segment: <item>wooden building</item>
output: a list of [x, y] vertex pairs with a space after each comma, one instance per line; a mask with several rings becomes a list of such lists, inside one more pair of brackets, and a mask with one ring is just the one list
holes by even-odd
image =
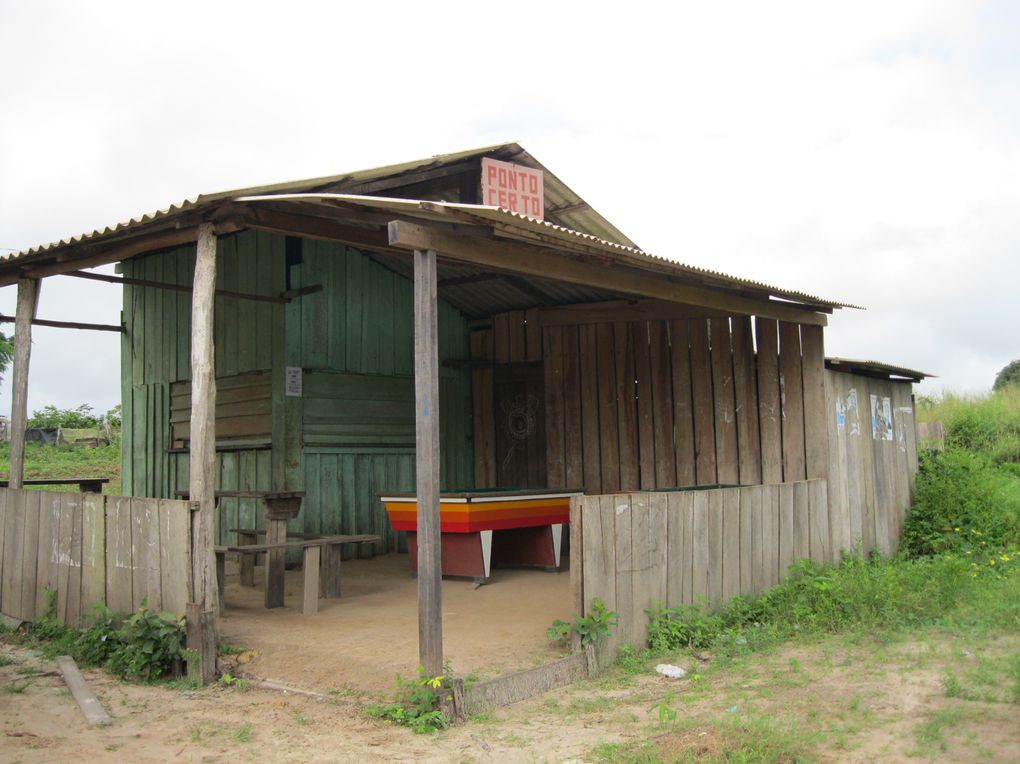
[[[689, 266], [645, 253], [517, 144], [507, 144], [373, 170], [203, 196], [120, 225], [18, 254], [0, 262], [0, 285], [18, 283], [25, 298], [18, 314], [25, 327], [34, 310], [38, 279], [61, 274], [122, 282], [123, 489], [129, 495], [168, 498], [195, 490], [194, 290], [212, 288], [196, 271], [196, 242], [211, 248], [216, 294], [211, 317], [215, 385], [215, 485], [220, 489], [305, 491], [296, 531], [380, 534], [375, 553], [404, 547], [389, 527], [378, 493], [415, 490], [422, 492], [421, 459], [439, 458], [439, 484], [446, 489], [534, 486], [583, 489], [589, 496], [687, 486], [776, 484], [838, 478], [841, 488], [827, 492], [830, 543], [890, 546], [874, 528], [906, 509], [915, 456], [882, 473], [882, 491], [860, 471], [848, 478], [847, 446], [835, 426], [849, 391], [828, 380], [822, 331], [837, 302]], [[433, 355], [439, 396], [440, 448], [423, 447], [422, 400]], [[253, 500], [223, 499], [215, 523], [217, 542], [229, 541], [227, 529], [259, 523]], [[908, 385], [895, 404], [901, 436], [914, 443]], [[438, 318], [437, 347], [415, 342], [415, 328], [424, 329]], [[89, 274], [89, 267], [120, 262], [118, 278]], [[513, 186], [519, 170], [522, 184], [542, 178], [540, 208], [530, 188]], [[877, 365], [851, 364], [846, 373], [883, 376]], [[491, 167], [510, 174], [493, 197]], [[528, 216], [485, 203], [521, 204]], [[428, 307], [430, 288], [438, 295], [436, 313]]]

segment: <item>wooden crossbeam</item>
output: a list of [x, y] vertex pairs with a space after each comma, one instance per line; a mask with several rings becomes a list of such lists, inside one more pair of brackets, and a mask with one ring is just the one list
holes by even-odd
[[[31, 320], [32, 325], [72, 329], [106, 331], [124, 333], [125, 331], [124, 327], [119, 325], [112, 325], [62, 321], [33, 318]], [[0, 323], [12, 323], [16, 322], [16, 318], [0, 314]]]
[[[194, 291], [192, 286], [127, 277], [123, 277], [80, 271], [73, 271], [60, 275], [115, 284], [140, 286], [187, 293]], [[292, 290], [282, 293], [278, 296], [246, 293], [220, 289], [216, 289], [215, 296], [279, 304], [288, 304], [292, 299], [323, 290], [321, 285], [313, 285], [297, 290]]]

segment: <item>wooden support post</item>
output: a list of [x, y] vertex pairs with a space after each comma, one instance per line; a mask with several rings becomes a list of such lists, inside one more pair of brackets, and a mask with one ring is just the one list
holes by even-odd
[[443, 674], [442, 608], [439, 489], [440, 467], [437, 273], [436, 252], [431, 250], [415, 250], [414, 255], [414, 308], [416, 424], [416, 464], [419, 634], [419, 660], [427, 676], [434, 677]]
[[11, 427], [11, 438], [9, 454], [9, 488], [22, 488], [24, 465], [25, 432], [27, 421], [27, 396], [31, 342], [31, 325], [35, 315], [38, 302], [39, 281], [31, 279], [19, 279], [18, 286], [14, 341]]
[[302, 615], [315, 615], [318, 609], [320, 565], [320, 546], [309, 546], [304, 549], [303, 562], [303, 586]]
[[[281, 548], [268, 550], [265, 568], [265, 607], [269, 609], [284, 606], [285, 596], [285, 572], [286, 550]], [[278, 519], [268, 519], [266, 544], [281, 544], [287, 542], [287, 521]]]
[[190, 499], [199, 505], [198, 511], [192, 513], [192, 598], [187, 608], [188, 645], [197, 655], [189, 663], [189, 676], [204, 683], [214, 682], [216, 674], [216, 652], [218, 644], [218, 592], [214, 546], [215, 484], [215, 414], [216, 392], [214, 361], [214, 307], [216, 264], [216, 236], [212, 224], [202, 224], [199, 229], [193, 288], [191, 352], [192, 390], [190, 472]]

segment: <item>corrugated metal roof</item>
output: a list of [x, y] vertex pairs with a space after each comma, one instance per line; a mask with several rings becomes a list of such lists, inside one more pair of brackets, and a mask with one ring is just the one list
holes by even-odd
[[826, 367], [836, 371], [844, 371], [852, 373], [864, 373], [874, 375], [881, 375], [891, 377], [898, 377], [908, 380], [918, 382], [926, 378], [931, 378], [937, 376], [929, 373], [891, 365], [871, 360], [850, 359], [834, 357], [827, 357], [825, 361]]
[[79, 245], [178, 215], [223, 203], [240, 196], [311, 192], [349, 193], [387, 178], [397, 182], [420, 173], [437, 171], [488, 156], [543, 170], [548, 215], [571, 227], [630, 246], [635, 244], [526, 151], [518, 143], [510, 142], [375, 168], [333, 175], [199, 195], [123, 222], [4, 256], [0, 262], [46, 254], [62, 248]]
[[631, 247], [605, 240], [590, 234], [565, 228], [548, 221], [539, 220], [491, 206], [438, 202], [329, 193], [301, 193], [238, 197], [234, 201], [240, 203], [287, 202], [350, 206], [448, 223], [480, 223], [496, 227], [504, 233], [525, 241], [571, 247], [583, 246], [587, 250], [608, 254], [646, 270], [650, 268], [661, 273], [698, 281], [709, 285], [729, 288], [740, 287], [788, 300], [825, 308], [858, 308], [856, 306], [721, 273], [681, 263]]

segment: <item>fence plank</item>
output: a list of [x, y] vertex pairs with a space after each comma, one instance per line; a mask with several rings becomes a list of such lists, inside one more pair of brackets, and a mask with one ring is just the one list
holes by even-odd
[[190, 558], [190, 508], [187, 502], [167, 500], [161, 500], [159, 504], [160, 540], [160, 560], [162, 608], [179, 616], [184, 616], [190, 588], [191, 563]]
[[615, 379], [616, 387], [620, 469], [620, 489], [625, 491], [636, 490], [640, 487], [638, 452], [637, 409], [635, 379], [634, 343], [628, 324], [620, 322], [614, 324], [614, 345], [616, 372]]
[[48, 606], [46, 590], [59, 591], [59, 581], [61, 494], [53, 492], [46, 492], [40, 494], [39, 531], [39, 550], [37, 556], [37, 569], [36, 586], [34, 594], [36, 613], [45, 613]]
[[781, 416], [782, 412], [780, 394], [778, 324], [777, 320], [755, 317], [755, 334], [757, 347], [759, 426], [760, 430], [762, 482], [766, 484], [779, 484], [783, 478]]
[[116, 613], [131, 613], [133, 605], [131, 545], [131, 522], [130, 499], [126, 497], [112, 496], [107, 498], [105, 527], [107, 536], [106, 549], [107, 606]]
[[584, 485], [582, 462], [583, 441], [581, 426], [580, 373], [578, 326], [568, 326], [563, 329], [564, 377], [564, 444], [566, 459], [565, 470], [566, 488], [575, 489]]
[[793, 484], [794, 494], [793, 534], [794, 544], [794, 555], [796, 560], [801, 560], [811, 556], [810, 542], [809, 499], [808, 484], [804, 481], [799, 481]]
[[628, 642], [639, 649], [646, 641], [646, 616], [643, 609], [650, 606], [654, 587], [653, 561], [651, 531], [649, 493], [635, 493], [630, 495], [630, 508], [631, 522], [630, 526], [631, 546], [631, 595]]
[[691, 602], [692, 562], [692, 546], [691, 542], [692, 526], [693, 492], [672, 492], [667, 495], [667, 563], [666, 602], [669, 607]]
[[35, 596], [37, 589], [37, 569], [39, 538], [39, 518], [41, 502], [41, 491], [26, 491], [24, 498], [23, 540], [24, 548], [24, 558], [22, 572], [22, 591], [21, 595], [22, 609], [22, 619], [31, 621], [43, 613], [35, 608]]
[[[659, 492], [649, 495], [649, 512], [648, 535], [650, 552], [649, 557], [652, 572], [651, 576], [648, 607], [654, 606], [658, 603], [666, 604], [667, 598], [668, 549], [667, 541], [668, 527], [668, 494]], [[646, 619], [642, 624], [648, 624]]]
[[723, 519], [723, 530], [722, 559], [723, 576], [722, 599], [727, 601], [740, 593], [742, 560], [741, 559], [741, 539], [740, 490], [721, 490], [722, 497]]
[[3, 606], [4, 575], [6, 554], [6, 544], [7, 492], [0, 489], [0, 612], [2, 612]]
[[796, 547], [794, 537], [794, 483], [784, 483], [778, 485], [779, 510], [778, 514], [779, 520], [779, 554], [778, 567], [779, 579], [782, 580], [788, 574], [789, 568], [796, 560]]
[[[547, 463], [546, 467], [548, 488], [566, 489], [564, 436], [565, 430], [563, 384], [563, 327], [546, 327], [543, 332], [545, 345], [543, 369], [546, 425], [545, 423]], [[534, 322], [537, 327], [537, 318]]]
[[23, 621], [22, 610], [21, 584], [24, 553], [24, 491], [17, 489], [8, 489], [2, 492], [6, 495], [5, 505], [3, 577], [0, 606], [0, 612]]
[[691, 386], [691, 369], [688, 322], [684, 320], [673, 320], [670, 324], [670, 353], [673, 408], [676, 486], [687, 486], [695, 484], [695, 452], [693, 406]]
[[709, 600], [714, 605], [718, 605], [722, 600], [724, 590], [723, 586], [724, 542], [723, 490], [709, 490], [708, 542], [708, 576]]
[[826, 371], [824, 375], [826, 417], [828, 436], [828, 503], [830, 534], [832, 546], [831, 552], [834, 560], [839, 561], [841, 551], [851, 547], [850, 516], [847, 498], [846, 461], [846, 428], [845, 399], [840, 398], [838, 390], [838, 382], [834, 372]]
[[761, 497], [762, 555], [762, 568], [763, 572], [762, 587], [767, 588], [779, 583], [779, 568], [780, 537], [779, 532], [779, 485], [763, 486]]
[[635, 374], [637, 397], [638, 452], [640, 471], [639, 481], [641, 489], [651, 489], [656, 487], [655, 477], [656, 473], [656, 457], [654, 445], [653, 407], [648, 326], [648, 321], [637, 321], [630, 324], [634, 344]]
[[82, 606], [83, 620], [87, 626], [93, 603], [106, 603], [105, 561], [105, 498], [99, 494], [82, 494]]
[[834, 558], [830, 536], [827, 493], [827, 481], [823, 479], [816, 479], [808, 482], [810, 514], [810, 550], [812, 559], [822, 563], [832, 562]]
[[618, 421], [615, 369], [616, 368], [613, 324], [601, 323], [596, 325], [598, 380], [600, 458], [602, 492], [607, 493], [620, 490], [620, 467]]
[[708, 601], [710, 594], [709, 573], [709, 522], [710, 504], [708, 491], [698, 491], [693, 494], [692, 501], [692, 588], [692, 601]]
[[799, 326], [788, 322], [779, 322], [780, 344], [780, 381], [782, 412], [783, 474], [785, 483], [806, 479], [804, 435], [804, 417], [802, 363]]
[[65, 624], [76, 628], [82, 626], [83, 614], [82, 589], [82, 572], [83, 562], [82, 551], [83, 533], [82, 500], [83, 494], [63, 494], [63, 504], [67, 507], [71, 514], [70, 556], [67, 562], [69, 567], [66, 600], [66, 607]]
[[805, 325], [801, 326], [801, 341], [802, 347], [806, 474], [807, 478], [828, 478], [828, 461], [827, 412], [825, 403], [824, 370], [824, 349], [823, 330], [822, 326]]
[[614, 531], [611, 535], [615, 541], [615, 567], [617, 607], [620, 617], [619, 636], [621, 643], [632, 643], [635, 626], [633, 615], [633, 572], [634, 568], [633, 553], [631, 495], [620, 494], [613, 497], [614, 503], [613, 513]]
[[583, 484], [585, 492], [589, 494], [597, 494], [601, 492], [601, 462], [599, 436], [600, 431], [599, 427], [596, 330], [592, 324], [579, 327], [580, 351], [580, 378], [583, 456]]
[[602, 505], [613, 497], [601, 496], [582, 496], [577, 499], [582, 514], [583, 552], [584, 608], [586, 613], [590, 611], [591, 602], [596, 597], [602, 599], [610, 609], [614, 609], [616, 604], [615, 575], [615, 543], [612, 523], [604, 525], [603, 521], [606, 516], [613, 517], [611, 508], [606, 512]]
[[[595, 557], [605, 567], [602, 574], [605, 578], [604, 595], [600, 595], [608, 610], [622, 613], [623, 604], [630, 595], [629, 587], [625, 592], [618, 589], [619, 584], [616, 573], [619, 563], [617, 559], [616, 516], [617, 496], [592, 497], [597, 501], [599, 523], [595, 526], [600, 537], [601, 553]], [[620, 643], [620, 633], [616, 630], [609, 641], [609, 647], [614, 650]], [[589, 592], [586, 578], [585, 593], [589, 610], [595, 595]], [[594, 534], [590, 534], [586, 518], [585, 525], [585, 548]]]

